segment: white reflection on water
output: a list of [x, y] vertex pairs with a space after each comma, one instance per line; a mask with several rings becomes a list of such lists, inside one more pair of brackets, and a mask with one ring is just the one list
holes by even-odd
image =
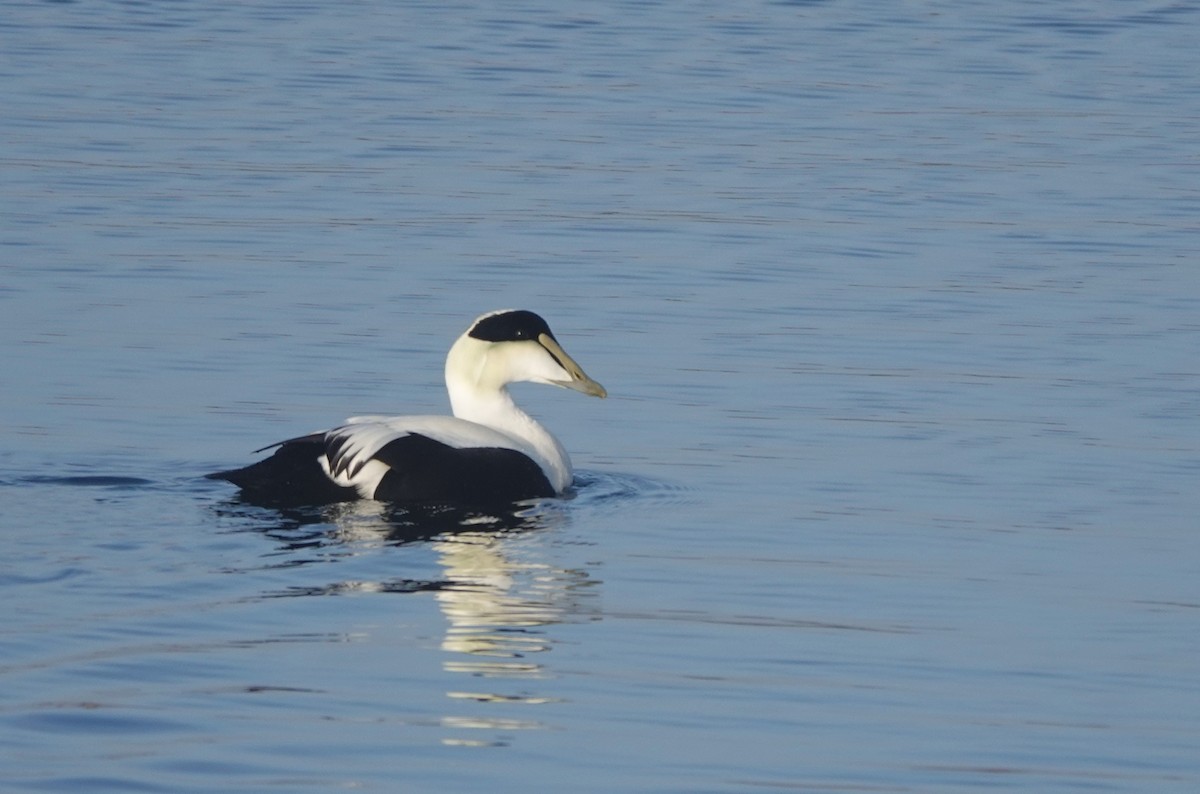
[[[556, 568], [535, 554], [523, 555], [509, 537], [484, 532], [468, 532], [447, 536], [435, 543], [449, 585], [435, 593], [448, 625], [440, 648], [448, 654], [442, 665], [446, 673], [466, 675], [471, 679], [471, 689], [450, 689], [446, 694], [451, 700], [495, 704], [543, 705], [562, 701], [539, 690], [528, 690], [529, 681], [553, 677], [535, 656], [552, 651], [554, 642], [546, 627], [593, 613], [594, 582], [585, 571]], [[450, 717], [444, 727], [494, 732], [546, 728], [541, 721], [512, 718], [502, 714], [482, 714], [468, 718]], [[504, 742], [470, 737], [453, 736], [443, 738], [443, 744], [480, 746]], [[508, 689], [518, 681], [523, 682], [517, 690]]]
[[442, 648], [447, 651], [481, 657], [487, 660], [447, 661], [447, 669], [482, 675], [536, 675], [540, 667], [523, 661], [528, 655], [550, 650], [546, 640], [536, 629], [579, 615], [582, 605], [581, 599], [592, 582], [585, 572], [556, 569], [542, 561], [515, 559], [508, 551], [503, 537], [485, 533], [466, 533], [450, 536], [435, 544], [450, 585], [435, 594], [449, 625]]
[[[469, 678], [471, 685], [449, 689], [445, 695], [456, 703], [541, 705], [562, 702], [562, 698], [529, 689], [530, 682], [554, 677], [537, 657], [554, 649], [554, 640], [547, 629], [557, 624], [586, 620], [598, 615], [596, 580], [585, 570], [555, 566], [547, 552], [547, 540], [570, 519], [564, 502], [551, 501], [532, 503], [510, 513], [463, 513], [447, 510], [419, 516], [372, 501], [337, 505], [324, 511], [327, 560], [376, 554], [391, 546], [420, 546], [434, 553], [441, 576], [420, 578], [355, 579], [293, 589], [272, 595], [329, 595], [432, 592], [445, 619], [445, 633], [438, 646], [446, 655], [441, 667], [448, 673]], [[440, 721], [444, 729], [499, 732], [545, 728], [540, 721], [485, 714], [451, 714]], [[493, 738], [449, 736], [442, 739], [446, 745], [489, 746], [506, 743]], [[303, 549], [312, 549], [313, 535], [306, 531]]]

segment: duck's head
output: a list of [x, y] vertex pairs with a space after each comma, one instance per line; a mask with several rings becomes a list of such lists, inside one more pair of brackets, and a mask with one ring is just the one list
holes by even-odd
[[543, 383], [567, 388], [589, 395], [603, 398], [608, 394], [603, 386], [589, 377], [583, 370], [561, 347], [545, 320], [534, 312], [523, 310], [498, 310], [479, 316], [452, 347], [446, 361], [446, 379], [452, 398], [456, 391], [464, 388], [473, 391], [502, 391], [507, 384], [515, 382]]

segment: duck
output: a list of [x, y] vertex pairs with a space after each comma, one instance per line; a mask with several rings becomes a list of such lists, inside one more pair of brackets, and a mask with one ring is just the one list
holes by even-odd
[[575, 479], [569, 455], [557, 438], [516, 404], [507, 386], [520, 381], [556, 386], [600, 398], [608, 396], [605, 388], [590, 377], [565, 351], [544, 319], [533, 311], [506, 308], [478, 316], [449, 349], [443, 373], [453, 415], [365, 416], [351, 417], [338, 427], [273, 443], [255, 452], [274, 450], [272, 455], [244, 467], [211, 473], [206, 477], [236, 484], [244, 501], [275, 506], [316, 506], [356, 500], [459, 507], [505, 504], [564, 495]]

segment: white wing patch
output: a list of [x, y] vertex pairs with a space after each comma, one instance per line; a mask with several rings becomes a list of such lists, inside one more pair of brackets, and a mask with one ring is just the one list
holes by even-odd
[[338, 485], [355, 488], [363, 498], [371, 499], [382, 479], [390, 469], [386, 464], [374, 459], [375, 455], [391, 442], [412, 434], [419, 434], [456, 448], [493, 447], [512, 449], [529, 454], [528, 448], [515, 438], [480, 424], [447, 416], [364, 416], [349, 418], [346, 424], [325, 433], [325, 453], [318, 460], [325, 473]]

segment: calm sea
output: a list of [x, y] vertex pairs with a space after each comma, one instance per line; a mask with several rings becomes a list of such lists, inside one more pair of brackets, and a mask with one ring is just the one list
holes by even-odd
[[[0, 5], [0, 515], [0, 789], [66, 792], [329, 791], [658, 792], [1200, 791], [1200, 5], [1182, 2], [298, 2], [6, 2]], [[538, 504], [505, 528], [400, 527], [375, 505], [288, 515], [238, 504], [230, 487], [200, 475], [253, 460], [252, 449], [363, 413], [446, 412], [440, 367], [449, 344], [479, 312], [508, 306], [536, 309], [611, 399], [519, 386], [518, 398], [561, 437], [580, 471], [574, 498]]]

